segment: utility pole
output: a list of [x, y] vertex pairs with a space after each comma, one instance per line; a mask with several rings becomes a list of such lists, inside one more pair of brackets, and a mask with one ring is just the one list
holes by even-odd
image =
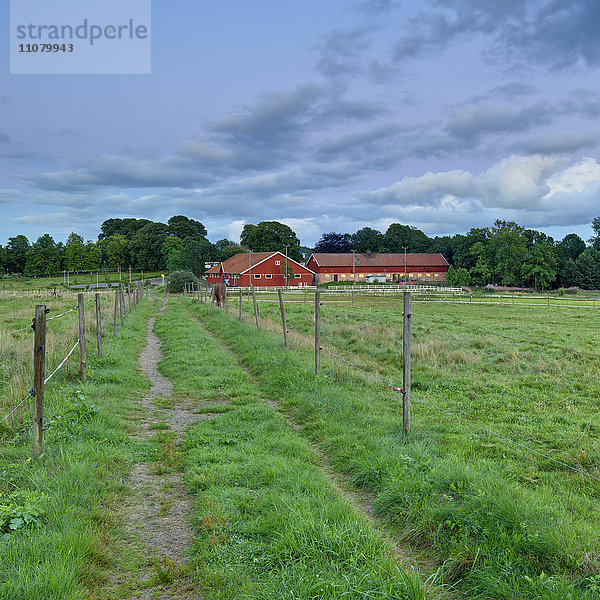
[[288, 245], [285, 245], [285, 288], [287, 291], [288, 281], [288, 262], [287, 255]]

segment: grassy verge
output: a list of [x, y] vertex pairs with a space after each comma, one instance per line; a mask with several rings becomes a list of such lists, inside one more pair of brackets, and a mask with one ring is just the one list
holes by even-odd
[[[257, 332], [252, 325], [200, 304], [184, 300], [186, 306], [239, 355], [245, 364], [261, 381], [261, 393], [282, 403], [307, 435], [322, 446], [338, 470], [349, 475], [357, 485], [375, 493], [378, 512], [407, 544], [432, 556], [443, 567], [444, 581], [457, 587], [468, 598], [587, 599], [598, 598], [600, 571], [598, 512], [593, 500], [599, 489], [591, 483], [581, 482], [571, 495], [559, 493], [550, 485], [526, 486], [498, 460], [453, 450], [469, 444], [468, 435], [451, 428], [455, 435], [443, 436], [445, 423], [438, 416], [419, 421], [417, 433], [406, 439], [401, 435], [398, 418], [401, 398], [351, 373], [343, 375], [325, 360], [324, 374], [314, 377], [312, 352], [299, 347], [292, 354], [283, 350], [280, 336], [264, 331]], [[444, 399], [453, 402], [456, 389], [440, 380], [433, 367], [427, 366], [416, 386], [445, 386]], [[366, 350], [379, 344], [382, 337], [372, 333], [361, 338]], [[566, 475], [552, 468], [547, 484], [553, 484]], [[351, 328], [353, 319], [368, 318], [352, 316], [346, 325]], [[497, 420], [508, 418], [497, 411]], [[444, 326], [451, 331], [452, 318]], [[381, 312], [376, 321], [387, 319]], [[380, 348], [380, 356], [389, 353]]]
[[31, 460], [31, 428], [29, 410], [1, 432], [0, 459], [0, 598], [15, 600], [42, 598], [46, 600], [72, 600], [88, 598], [107, 580], [114, 566], [116, 538], [119, 534], [118, 507], [126, 491], [123, 478], [130, 471], [133, 448], [126, 424], [132, 420], [132, 398], [147, 388], [147, 381], [137, 373], [137, 355], [146, 338], [146, 323], [151, 306], [145, 299], [131, 314], [115, 340], [105, 341], [103, 358], [98, 358], [94, 346], [95, 338], [88, 339], [88, 383], [82, 386], [71, 374], [61, 371], [46, 387], [45, 410], [44, 454], [37, 460]]
[[183, 459], [187, 484], [196, 497], [194, 523], [197, 533], [190, 570], [211, 598], [318, 599], [360, 598], [385, 599], [414, 599], [427, 597], [415, 575], [401, 573], [387, 544], [333, 487], [316, 464], [318, 459], [307, 443], [260, 400], [260, 392], [237, 362], [199, 327], [193, 324], [181, 304], [173, 302], [157, 322], [155, 330], [164, 341], [161, 371], [173, 381], [175, 393], [190, 395], [198, 401], [232, 399], [227, 411], [195, 425], [183, 442]]

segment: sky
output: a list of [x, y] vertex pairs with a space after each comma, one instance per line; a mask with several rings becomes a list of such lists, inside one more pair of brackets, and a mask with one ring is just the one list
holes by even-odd
[[[0, 245], [19, 233], [33, 241], [46, 232], [63, 241], [72, 230], [94, 241], [105, 218], [132, 217], [163, 221], [179, 213], [203, 222], [212, 241], [224, 238], [237, 241], [244, 224], [276, 219], [292, 227], [304, 245], [313, 246], [324, 231], [354, 232], [367, 225], [383, 232], [393, 221], [414, 226], [431, 236], [464, 233], [472, 227], [491, 227], [496, 219], [512, 220], [560, 239], [571, 231], [589, 239], [592, 219], [600, 214], [600, 85], [600, 3], [596, 0], [253, 0], [153, 0], [152, 5], [152, 74], [128, 75], [10, 75], [9, 51], [0, 54]], [[9, 32], [9, 15], [5, 8], [2, 26]]]

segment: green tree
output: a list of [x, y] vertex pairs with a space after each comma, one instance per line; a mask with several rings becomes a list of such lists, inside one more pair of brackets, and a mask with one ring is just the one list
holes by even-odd
[[94, 271], [99, 269], [102, 261], [102, 253], [97, 243], [90, 240], [88, 240], [85, 245], [85, 270]]
[[65, 269], [72, 272], [79, 272], [86, 269], [86, 252], [83, 237], [72, 232], [68, 237], [65, 247]]
[[162, 247], [164, 242], [168, 236], [168, 228], [166, 224], [150, 222], [140, 229], [136, 233], [131, 240], [131, 253], [132, 263], [137, 269], [154, 270], [160, 269], [166, 266], [163, 256]]
[[130, 263], [130, 242], [123, 234], [115, 234], [99, 241], [98, 244], [102, 254], [102, 261], [114, 270], [125, 267]]
[[575, 262], [576, 276], [576, 284], [583, 289], [600, 289], [600, 251], [592, 247], [586, 249], [578, 258]]
[[600, 251], [600, 217], [595, 217], [592, 222], [592, 228], [595, 235], [591, 237], [588, 241], [591, 243], [593, 248]]
[[473, 228], [466, 234], [461, 234], [455, 235], [452, 239], [452, 248], [453, 252], [452, 261], [453, 265], [458, 268], [462, 267], [470, 271], [476, 264], [478, 253], [472, 252], [473, 245], [479, 242], [486, 245], [489, 239], [490, 231], [486, 228]]
[[207, 235], [207, 230], [201, 222], [194, 220], [182, 215], [170, 217], [167, 223], [169, 235], [184, 239], [189, 237], [194, 238], [203, 238]]
[[527, 238], [525, 234], [525, 229], [514, 222], [509, 222], [502, 220], [497, 220], [490, 232], [489, 246], [493, 283], [500, 283], [507, 286], [517, 286], [522, 284], [522, 275], [521, 268], [527, 252]]
[[17, 236], [9, 238], [6, 249], [7, 255], [7, 267], [10, 273], [24, 273], [27, 260], [27, 254], [31, 248], [28, 239], [23, 235], [17, 235]]
[[0, 274], [2, 274], [6, 273], [7, 269], [7, 255], [6, 248], [4, 248], [1, 244], [0, 247]]
[[474, 265], [471, 269], [470, 273], [472, 282], [476, 285], [483, 286], [491, 282], [492, 270], [490, 262], [489, 249], [487, 245], [483, 242], [479, 241], [474, 244], [471, 248], [471, 252], [474, 260]]
[[379, 231], [368, 227], [364, 227], [350, 236], [351, 249], [360, 252], [368, 252], [366, 251], [380, 252], [384, 247], [384, 235]]
[[233, 256], [239, 253], [243, 253], [248, 252], [248, 248], [244, 248], [240, 245], [232, 241], [225, 239], [217, 241], [215, 245], [218, 252], [215, 260], [224, 261]]
[[528, 249], [523, 260], [521, 267], [521, 273], [526, 283], [533, 285], [533, 289], [544, 289], [550, 286], [556, 279], [556, 266], [558, 262], [557, 250], [553, 245], [548, 242], [538, 242]]
[[52, 237], [48, 234], [44, 234], [37, 239], [32, 245], [27, 255], [27, 260], [25, 270], [26, 274], [37, 275], [44, 275], [53, 273], [57, 273], [60, 269], [60, 253], [56, 244]]
[[315, 246], [314, 251], [318, 253], [346, 253], [351, 252], [352, 248], [350, 242], [350, 235], [334, 232], [330, 232], [326, 233], [323, 233], [321, 237]]
[[127, 219], [114, 218], [103, 221], [101, 228], [101, 232], [98, 237], [99, 240], [103, 240], [114, 235], [124, 235], [127, 239], [131, 239], [140, 229], [150, 223], [152, 222], [146, 219], [125, 218]]
[[385, 247], [388, 252], [399, 253], [404, 252], [405, 245], [409, 253], [429, 253], [433, 242], [425, 233], [418, 229], [411, 226], [404, 225], [397, 223], [392, 223], [388, 228], [384, 236], [384, 243]]
[[470, 285], [470, 273], [465, 269], [461, 267], [457, 268], [450, 266], [446, 274], [446, 282], [448, 286], [455, 287], [461, 287]]
[[197, 283], [198, 279], [192, 272], [184, 270], [178, 270], [170, 273], [167, 279], [167, 290], [171, 293], [181, 293], [187, 284], [193, 284]]
[[244, 226], [241, 236], [241, 245], [255, 252], [263, 252], [278, 251], [285, 253], [287, 248], [287, 255], [291, 258], [297, 261], [302, 261], [302, 256], [299, 249], [300, 242], [294, 231], [288, 226], [276, 221], [264, 221], [256, 225], [248, 224]]

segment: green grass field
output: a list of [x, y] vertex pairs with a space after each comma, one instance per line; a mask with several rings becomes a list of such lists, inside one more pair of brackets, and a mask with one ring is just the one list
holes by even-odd
[[[250, 303], [245, 303], [246, 323], [238, 324], [236, 303], [230, 302], [230, 317], [194, 302], [191, 311], [202, 315], [262, 382], [264, 394], [280, 400], [309, 438], [319, 443], [337, 469], [353, 478], [355, 484], [375, 494], [378, 513], [404, 542], [443, 568], [444, 580], [471, 598], [597, 598], [600, 575], [600, 540], [599, 483], [448, 415], [460, 416], [600, 478], [598, 342], [600, 338], [591, 309], [424, 303], [413, 305], [413, 387], [412, 434], [406, 439], [401, 432], [401, 395], [363, 373], [323, 353], [323, 375], [312, 376], [311, 336], [314, 330], [311, 304], [290, 303], [286, 309], [294, 350], [285, 353], [280, 333], [278, 303], [260, 302], [261, 317], [271, 320], [271, 332], [254, 332]], [[353, 305], [325, 303], [322, 308], [322, 345], [374, 375], [402, 386], [402, 300], [364, 300]]]
[[[211, 405], [201, 410], [213, 416], [190, 428], [169, 467], [180, 469], [193, 497], [195, 536], [186, 573], [202, 598], [390, 598], [557, 599], [590, 600], [600, 598], [600, 482], [509, 442], [507, 438], [600, 479], [600, 338], [594, 309], [464, 303], [414, 303], [412, 311], [412, 432], [406, 437], [401, 428], [402, 396], [389, 385], [402, 385], [402, 298], [363, 297], [352, 302], [324, 302], [322, 309], [322, 374], [314, 376], [313, 303], [300, 301], [285, 304], [292, 348], [284, 349], [277, 304], [260, 295], [261, 332], [256, 330], [249, 301], [244, 300], [244, 319], [240, 324], [236, 302], [230, 298], [229, 314], [187, 298], [172, 297], [154, 329], [164, 342], [161, 371], [174, 382], [174, 396]], [[0, 425], [0, 599], [121, 599], [141, 590], [160, 595], [175, 575], [158, 570], [155, 579], [140, 580], [141, 559], [124, 535], [119, 506], [128, 493], [127, 475], [139, 461], [159, 461], [169, 425], [158, 422], [156, 440], [141, 443], [129, 437], [139, 418], [138, 400], [148, 387], [135, 362], [144, 343], [147, 319], [158, 303], [144, 300], [112, 339], [112, 294], [103, 297], [105, 357], [96, 357], [94, 319], [88, 318], [88, 384], [78, 383], [78, 351], [47, 386], [45, 450], [40, 460], [31, 460], [31, 402]], [[31, 388], [32, 332], [28, 330], [0, 337], [0, 420]], [[75, 296], [47, 296], [40, 298], [0, 297], [0, 335], [30, 326], [35, 303], [46, 303], [54, 316], [75, 306]], [[57, 365], [76, 338], [76, 311], [48, 323], [48, 374]], [[339, 493], [341, 484], [348, 497], [359, 497], [375, 518], [364, 516]], [[86, 314], [92, 317], [93, 298], [86, 299]]]

